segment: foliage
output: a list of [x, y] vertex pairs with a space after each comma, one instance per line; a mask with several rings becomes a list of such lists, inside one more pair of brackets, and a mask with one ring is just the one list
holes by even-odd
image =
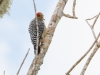
[[8, 10], [9, 10], [11, 3], [11, 1], [9, 0], [0, 0], [0, 18], [2, 18], [4, 14], [8, 13], [9, 14]]

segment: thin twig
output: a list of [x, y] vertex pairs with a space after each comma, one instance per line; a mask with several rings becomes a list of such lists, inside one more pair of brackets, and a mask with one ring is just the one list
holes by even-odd
[[[95, 39], [96, 39], [96, 36], [94, 30], [94, 26], [100, 14], [99, 12], [99, 14], [93, 17], [93, 18], [87, 19], [85, 20], [89, 26]], [[94, 18], [96, 18], [94, 21], [93, 25], [90, 25], [88, 22], [88, 20], [90, 20]]]
[[85, 22], [86, 21], [90, 28], [91, 28], [91, 26], [88, 22], [86, 18]]
[[66, 74], [66, 75], [70, 75], [68, 74], [78, 65], [81, 61], [91, 50], [97, 41], [100, 35], [100, 33], [99, 33], [96, 39], [88, 50], [76, 63], [72, 66]]
[[[86, 62], [86, 63], [83, 68], [80, 75], [84, 75], [85, 72], [91, 60], [96, 52], [99, 48], [100, 47], [98, 41], [96, 41], [96, 46], [95, 47], [93, 51], [90, 55], [87, 61]], [[94, 30], [94, 26], [100, 14], [99, 12], [99, 14], [93, 17], [94, 18], [86, 19], [87, 24], [89, 25], [95, 39], [96, 40], [96, 36]], [[93, 25], [90, 25], [87, 20], [91, 20], [92, 19], [95, 18]], [[100, 34], [100, 33], [99, 32], [99, 34]]]
[[93, 19], [99, 15], [97, 15], [91, 18], [86, 19], [86, 20], [90, 20]]
[[35, 0], [33, 0], [34, 8], [35, 13], [35, 17], [37, 29], [37, 37], [36, 50], [36, 55], [38, 55], [38, 43], [39, 39], [37, 38], [39, 37], [38, 30], [39, 32], [38, 25], [38, 20], [36, 14], [37, 11], [36, 10]]
[[94, 49], [92, 53], [91, 53], [84, 66], [82, 70], [80, 75], [84, 75], [85, 72], [91, 60], [99, 48], [100, 46], [96, 46], [98, 45], [96, 44]]
[[92, 27], [88, 22], [89, 21], [85, 20], [89, 26], [95, 39], [96, 39], [96, 36], [94, 31]]
[[73, 7], [72, 12], [73, 10], [73, 16], [75, 16], [75, 10], [76, 0], [74, 0], [73, 3]]
[[95, 35], [94, 29], [91, 29], [92, 32], [95, 39], [96, 39], [96, 33]]
[[[90, 27], [93, 29], [96, 22], [100, 14], [100, 13], [95, 16], [91, 18], [87, 19], [86, 20], [86, 21], [91, 20], [95, 18], [96, 18], [92, 26]], [[88, 25], [90, 24], [88, 23], [87, 21]]]
[[[33, 0], [34, 8], [35, 13], [35, 17], [37, 29], [37, 37], [36, 50], [36, 54], [34, 59], [37, 59], [32, 61], [35, 62], [31, 64], [32, 68], [30, 71], [30, 68], [27, 75], [32, 75], [36, 74], [36, 71], [34, 71], [34, 68], [38, 67], [37, 66], [36, 64], [38, 59], [38, 44], [39, 38], [38, 40], [39, 35], [38, 32], [39, 30], [38, 25], [38, 21], [36, 13], [37, 12], [36, 9], [35, 0]], [[34, 66], [35, 67], [33, 67], [33, 66]]]
[[[58, 23], [60, 20], [61, 19], [63, 10], [68, 0], [59, 0], [59, 2], [58, 2], [56, 7], [53, 13], [50, 21], [47, 29], [46, 35], [44, 39], [43, 44], [41, 47], [41, 53], [37, 56], [38, 57], [33, 59], [35, 60], [33, 60], [31, 65], [28, 71], [27, 75], [36, 75], [37, 74], [39, 70], [41, 65], [43, 64], [43, 60], [47, 51], [50, 44], [52, 40], [53, 36], [54, 33]], [[35, 63], [35, 61], [36, 61], [36, 62]]]
[[4, 70], [3, 75], [5, 75], [5, 71]]
[[26, 58], [29, 52], [30, 48], [29, 48], [22, 62], [18, 71], [16, 75], [18, 75], [21, 69], [22, 65], [23, 65]]
[[100, 14], [100, 13], [99, 13], [96, 18], [92, 26], [92, 30], [93, 29], [96, 22]]
[[63, 13], [62, 15], [66, 17], [74, 19], [79, 19], [77, 17], [73, 16], [71, 16], [68, 14]]
[[62, 17], [63, 16], [74, 19], [78, 19], [79, 18], [75, 16], [75, 12], [76, 0], [73, 1], [73, 6], [72, 10], [73, 16], [72, 16], [68, 14], [62, 13]]

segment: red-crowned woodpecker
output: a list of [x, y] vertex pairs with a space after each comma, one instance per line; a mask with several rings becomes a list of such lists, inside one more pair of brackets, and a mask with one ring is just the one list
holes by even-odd
[[[38, 25], [38, 51], [37, 51], [39, 55], [40, 51], [41, 44], [46, 34], [46, 27], [44, 21], [44, 15], [40, 12], [38, 12], [36, 13]], [[36, 21], [36, 17], [30, 22], [29, 29], [29, 30], [31, 41], [34, 47], [34, 52], [36, 55], [36, 51], [37, 39], [37, 28]]]

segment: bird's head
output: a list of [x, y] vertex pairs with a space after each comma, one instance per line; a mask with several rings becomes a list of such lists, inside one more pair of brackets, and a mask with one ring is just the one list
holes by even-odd
[[36, 14], [37, 18], [42, 19], [44, 20], [44, 16], [41, 12], [37, 12]]

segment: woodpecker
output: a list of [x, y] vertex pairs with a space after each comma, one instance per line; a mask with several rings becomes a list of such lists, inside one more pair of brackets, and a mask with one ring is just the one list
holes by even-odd
[[28, 28], [30, 36], [32, 44], [33, 44], [34, 48], [34, 54], [36, 54], [36, 50], [37, 40], [37, 31], [36, 18], [37, 16], [38, 28], [38, 51], [37, 51], [39, 55], [40, 51], [40, 48], [44, 38], [46, 34], [46, 27], [44, 21], [44, 16], [41, 12], [37, 12], [35, 18], [30, 22], [29, 29]]

